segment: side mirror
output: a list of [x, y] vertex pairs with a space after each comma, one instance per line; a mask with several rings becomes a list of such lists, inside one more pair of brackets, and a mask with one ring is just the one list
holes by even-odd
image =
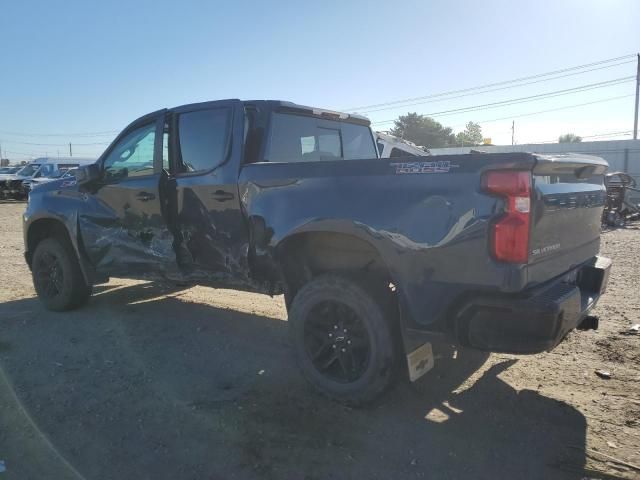
[[101, 176], [101, 170], [99, 164], [90, 164], [78, 168], [74, 175], [78, 184], [86, 184], [98, 180]]

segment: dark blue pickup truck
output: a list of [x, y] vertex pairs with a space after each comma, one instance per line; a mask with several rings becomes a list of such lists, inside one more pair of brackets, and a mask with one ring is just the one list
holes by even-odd
[[600, 222], [605, 199], [603, 180], [607, 164], [600, 158], [574, 155], [545, 156], [526, 153], [460, 155], [379, 159], [367, 118], [277, 101], [223, 100], [160, 110], [134, 121], [113, 142], [95, 164], [80, 168], [75, 178], [50, 182], [32, 191], [24, 218], [25, 258], [32, 271], [35, 290], [47, 309], [64, 310], [80, 306], [90, 297], [93, 285], [115, 277], [174, 280], [285, 296], [294, 347], [304, 375], [328, 396], [353, 404], [367, 402], [382, 392], [403, 369], [413, 381], [433, 365], [431, 342], [440, 337], [465, 346], [495, 352], [534, 353], [553, 349], [574, 327], [597, 327], [588, 313], [606, 288], [610, 261], [599, 256]]

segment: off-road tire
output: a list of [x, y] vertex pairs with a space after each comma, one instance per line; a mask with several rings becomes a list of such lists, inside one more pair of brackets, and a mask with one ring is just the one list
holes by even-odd
[[[32, 258], [32, 274], [34, 287], [39, 298], [47, 309], [53, 311], [67, 311], [79, 307], [89, 299], [92, 291], [92, 286], [86, 283], [75, 252], [67, 239], [62, 239], [58, 237], [51, 237], [43, 240], [37, 245]], [[52, 276], [45, 273], [46, 268], [53, 261], [55, 265], [57, 285], [51, 288], [56, 291], [48, 290], [50, 286], [46, 280]]]
[[[385, 302], [377, 302], [363, 286], [354, 280], [330, 274], [317, 277], [302, 287], [293, 300], [289, 313], [289, 326], [298, 364], [307, 380], [321, 392], [332, 399], [351, 406], [361, 406], [371, 402], [381, 395], [392, 383], [395, 378], [397, 358], [392, 326], [383, 306]], [[358, 316], [368, 335], [369, 341], [369, 352], [367, 365], [363, 373], [356, 379], [347, 383], [336, 381], [323, 373], [316, 367], [305, 342], [305, 325], [309, 320], [312, 310], [324, 302], [333, 302], [344, 305]]]

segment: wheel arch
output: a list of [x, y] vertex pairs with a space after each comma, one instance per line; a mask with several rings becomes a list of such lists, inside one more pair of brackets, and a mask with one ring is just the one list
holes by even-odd
[[38, 244], [46, 238], [57, 237], [69, 242], [79, 261], [80, 267], [85, 280], [89, 284], [93, 283], [87, 263], [78, 250], [78, 244], [73, 234], [65, 223], [58, 218], [52, 217], [41, 217], [30, 222], [27, 227], [25, 237], [25, 257], [28, 265], [31, 269], [33, 254]]
[[307, 230], [292, 233], [279, 242], [275, 250], [277, 260], [283, 279], [287, 307], [292, 302], [300, 288], [313, 278], [328, 273], [337, 274], [356, 279], [369, 288], [373, 287], [392, 296], [396, 304], [393, 273], [379, 248], [372, 242], [353, 232], [324, 229]]

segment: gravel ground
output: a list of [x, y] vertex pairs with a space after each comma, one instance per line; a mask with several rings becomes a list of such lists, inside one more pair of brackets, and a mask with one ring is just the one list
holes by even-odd
[[[165, 284], [116, 279], [98, 288], [90, 303], [80, 310], [63, 314], [46, 313], [35, 298], [29, 272], [24, 262], [20, 218], [25, 204], [5, 203], [0, 206], [0, 456], [6, 468], [0, 479], [163, 479], [488, 478], [640, 478], [640, 472], [620, 462], [640, 465], [640, 337], [620, 334], [640, 319], [640, 232], [635, 227], [604, 233], [602, 251], [615, 261], [608, 292], [596, 310], [601, 322], [599, 331], [573, 332], [553, 353], [530, 356], [489, 355], [440, 347], [435, 369], [414, 385], [401, 384], [369, 409], [351, 410], [317, 396], [293, 366], [282, 299], [203, 287], [184, 289]], [[611, 371], [612, 379], [598, 378], [596, 368]]]

